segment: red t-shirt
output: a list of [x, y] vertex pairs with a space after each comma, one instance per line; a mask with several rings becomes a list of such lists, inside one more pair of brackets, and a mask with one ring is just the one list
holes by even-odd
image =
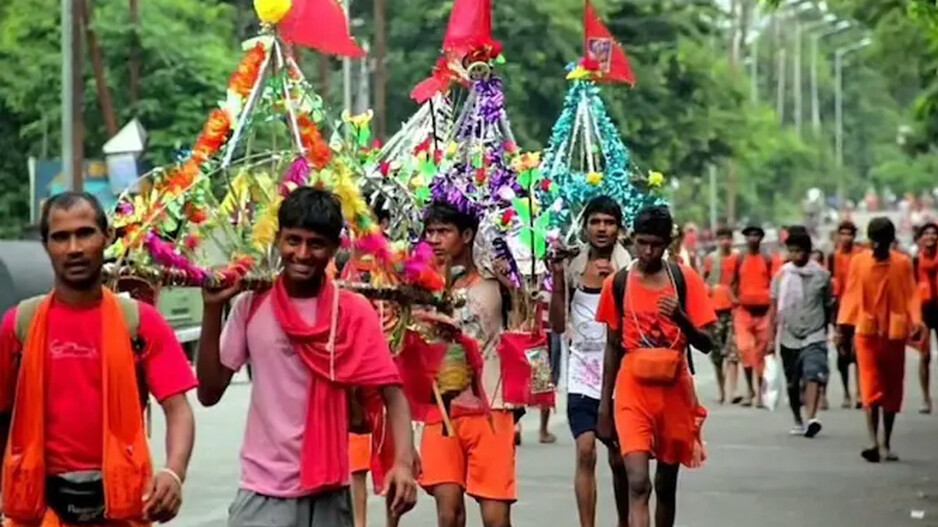
[[[76, 309], [54, 301], [50, 309], [49, 346], [46, 365], [46, 464], [48, 474], [101, 469], [103, 441], [103, 399], [100, 355], [102, 319], [99, 306]], [[187, 392], [198, 385], [195, 375], [172, 329], [153, 306], [139, 302], [140, 320], [138, 335], [147, 344], [142, 359], [147, 384], [152, 395], [161, 402], [172, 396]], [[16, 307], [6, 312], [0, 327], [0, 364], [11, 364], [9, 357], [20, 352], [22, 347], [15, 334]], [[12, 401], [4, 394], [0, 410], [8, 412], [12, 409]], [[0, 373], [0, 381], [13, 382], [11, 370]]]
[[[677, 297], [673, 283], [658, 290], [651, 289], [641, 283], [637, 273], [630, 271], [623, 304], [624, 318], [620, 319], [617, 310], [614, 292], [614, 274], [604, 281], [597, 311], [596, 321], [607, 324], [614, 331], [619, 330], [624, 319], [623, 349], [628, 350], [655, 347], [682, 349], [686, 346], [686, 336], [682, 334], [678, 326], [670, 318], [662, 317], [658, 311], [658, 300], [665, 296]], [[685, 265], [680, 265], [686, 286], [685, 310], [694, 327], [703, 328], [716, 322], [716, 316], [705, 283], [697, 272]], [[648, 341], [643, 343], [642, 336]]]

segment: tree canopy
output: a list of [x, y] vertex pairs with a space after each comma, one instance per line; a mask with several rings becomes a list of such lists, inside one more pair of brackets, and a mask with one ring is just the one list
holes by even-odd
[[[800, 135], [792, 129], [794, 102], [792, 49], [794, 19], [773, 22], [770, 0], [757, 7], [757, 0], [658, 0], [597, 0], [593, 2], [628, 53], [638, 80], [637, 87], [605, 86], [603, 95], [610, 113], [639, 166], [660, 171], [671, 180], [673, 201], [681, 218], [701, 222], [707, 218], [705, 177], [711, 166], [717, 168], [721, 216], [732, 171], [738, 219], [788, 221], [798, 217], [797, 205], [808, 188], [816, 186], [833, 195], [839, 188], [856, 200], [870, 185], [917, 192], [933, 186], [932, 169], [938, 165], [933, 149], [938, 137], [938, 15], [928, 1], [830, 0], [834, 12], [868, 29], [875, 45], [857, 55], [845, 72], [844, 165], [839, 167], [834, 151], [834, 99], [833, 50], [861, 33], [824, 40], [819, 59], [820, 136], [813, 133], [810, 109], [810, 48], [804, 40], [802, 63], [803, 128]], [[251, 0], [149, 0], [142, 3], [139, 34], [131, 23], [128, 1], [87, 2], [93, 7], [92, 23], [102, 51], [104, 71], [119, 124], [137, 116], [151, 134], [147, 160], [156, 165], [172, 161], [174, 149], [190, 145], [210, 109], [222, 97], [225, 83], [240, 54], [240, 42], [256, 29]], [[60, 40], [57, 10], [46, 0], [6, 0], [0, 8], [0, 136], [0, 237], [12, 235], [27, 221], [27, 156], [56, 157], [60, 147]], [[502, 41], [507, 62], [502, 67], [510, 121], [522, 149], [544, 147], [566, 92], [565, 67], [582, 54], [582, 0], [514, 0], [494, 2], [495, 37]], [[452, 2], [410, 0], [387, 4], [388, 133], [392, 133], [417, 107], [407, 96], [413, 86], [431, 74]], [[90, 61], [86, 59], [84, 108], [86, 157], [98, 157], [107, 135]], [[341, 103], [340, 63], [303, 51], [300, 62], [307, 75], [327, 88], [323, 94], [335, 108]], [[356, 0], [352, 5], [353, 31], [361, 41], [374, 42], [373, 0]], [[739, 30], [742, 15], [755, 12], [763, 24], [757, 33], [749, 20], [747, 42], [734, 58], [733, 30]], [[136, 46], [141, 73], [138, 98], [132, 99], [130, 58]], [[757, 49], [757, 98], [752, 98], [749, 62]], [[779, 71], [786, 71], [783, 93], [784, 117], [777, 114]], [[783, 70], [779, 68], [779, 49], [789, 50]]]

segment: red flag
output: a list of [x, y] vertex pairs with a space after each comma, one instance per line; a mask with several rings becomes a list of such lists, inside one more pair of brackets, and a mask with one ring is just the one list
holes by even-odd
[[626, 83], [634, 87], [635, 77], [625, 52], [596, 13], [590, 2], [585, 0], [584, 24], [586, 59], [594, 61], [599, 64], [602, 75], [599, 81]]
[[492, 38], [492, 13], [491, 0], [455, 0], [443, 44], [443, 50], [447, 52], [465, 53], [475, 49], [498, 46], [497, 42]]
[[361, 57], [366, 54], [355, 42], [350, 33], [348, 21], [338, 0], [293, 0], [293, 7], [285, 19], [278, 25], [282, 37], [285, 41], [308, 47], [326, 54], [353, 57]]

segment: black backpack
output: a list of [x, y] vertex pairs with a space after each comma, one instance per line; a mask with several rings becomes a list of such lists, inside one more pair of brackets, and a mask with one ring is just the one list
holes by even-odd
[[[624, 320], [624, 302], [628, 277], [628, 267], [619, 270], [615, 275], [613, 283], [613, 292], [615, 299], [618, 316]], [[686, 311], [686, 300], [687, 288], [683, 273], [679, 264], [671, 261], [666, 261], [665, 264], [669, 267], [670, 273], [673, 278], [680, 306]], [[688, 364], [691, 374], [695, 374], [695, 369], [691, 349], [687, 345], [686, 352]]]

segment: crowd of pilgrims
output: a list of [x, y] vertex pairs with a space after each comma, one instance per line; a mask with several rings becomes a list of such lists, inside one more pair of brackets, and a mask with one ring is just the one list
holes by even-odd
[[[2, 508], [8, 527], [80, 525], [134, 526], [173, 520], [180, 510], [196, 434], [196, 424], [187, 394], [195, 390], [199, 404], [211, 408], [223, 399], [236, 372], [250, 366], [251, 393], [240, 456], [241, 474], [228, 517], [229, 526], [364, 527], [370, 472], [375, 492], [387, 497], [387, 525], [402, 523], [422, 492], [435, 502], [439, 527], [464, 527], [468, 511], [465, 496], [473, 497], [485, 527], [509, 527], [518, 489], [521, 405], [509, 401], [504, 353], [506, 282], [497, 269], [477, 268], [473, 252], [478, 219], [443, 201], [427, 207], [423, 235], [439, 265], [463, 268], [454, 285], [467, 300], [451, 313], [415, 306], [412, 315], [423, 331], [411, 334], [393, 354], [385, 332], [389, 310], [335, 284], [344, 222], [338, 201], [327, 190], [299, 187], [282, 201], [276, 245], [284, 266], [269, 291], [243, 291], [240, 283], [203, 291], [204, 314], [194, 372], [169, 325], [153, 305], [117, 294], [103, 285], [104, 250], [113, 234], [101, 205], [90, 194], [66, 192], [46, 201], [39, 228], [56, 277], [53, 291], [9, 309], [0, 328], [0, 437], [3, 441]], [[896, 227], [885, 217], [872, 220], [861, 245], [855, 225], [840, 224], [833, 253], [822, 254], [804, 227], [788, 226], [776, 251], [763, 248], [764, 229], [752, 225], [739, 232], [746, 243], [736, 245], [734, 229], [720, 228], [713, 252], [699, 257], [682, 246], [682, 236], [667, 206], [647, 207], [626, 226], [619, 203], [600, 195], [584, 209], [579, 247], [554, 247], [548, 262], [554, 288], [544, 299], [555, 383], [562, 385], [576, 468], [571, 491], [582, 527], [596, 525], [598, 448], [606, 448], [620, 526], [674, 526], [679, 467], [698, 468], [707, 461], [701, 427], [709, 415], [695, 388], [692, 348], [707, 354], [718, 378], [718, 403], [764, 408], [763, 385], [768, 360], [782, 364], [795, 435], [813, 438], [822, 432], [821, 412], [829, 406], [829, 342], [833, 345], [844, 395], [843, 408], [863, 408], [871, 442], [861, 456], [870, 463], [899, 459], [890, 439], [902, 403], [906, 345], [919, 349], [923, 414], [932, 412], [929, 377], [931, 331], [938, 327], [938, 225], [920, 226], [913, 256], [896, 247]], [[438, 405], [420, 362], [437, 349], [458, 350], [471, 373], [463, 386]], [[152, 396], [166, 416], [165, 464], [155, 468], [142, 415]], [[541, 442], [556, 441], [548, 428], [553, 401], [541, 403]]]

